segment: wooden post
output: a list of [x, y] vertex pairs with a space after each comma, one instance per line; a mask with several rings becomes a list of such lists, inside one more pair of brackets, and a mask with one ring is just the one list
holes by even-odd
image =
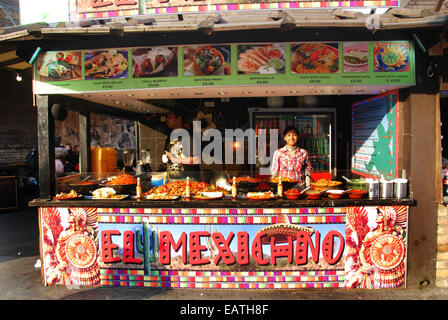
[[412, 288], [418, 288], [421, 284], [429, 282], [431, 285], [435, 285], [436, 271], [437, 231], [437, 213], [441, 190], [441, 162], [439, 94], [417, 94], [411, 93], [408, 99], [408, 107], [411, 115], [409, 119], [411, 123], [407, 126], [410, 130], [410, 149], [406, 150], [407, 154], [410, 159], [410, 173], [406, 175], [410, 178], [412, 196], [417, 200], [417, 206], [410, 208], [408, 227], [408, 274], [407, 287]]
[[79, 128], [80, 150], [80, 173], [91, 172], [91, 162], [90, 139], [90, 113], [86, 112], [79, 112]]
[[136, 157], [135, 155], [136, 161], [137, 166], [140, 159], [141, 161], [140, 149], [141, 151], [141, 141], [140, 128], [141, 126], [140, 121], [135, 121], [135, 126], [134, 124], [135, 132], [135, 136], [136, 148], [135, 146], [136, 152]]
[[37, 95], [38, 121], [38, 141], [39, 163], [39, 184], [40, 198], [44, 199], [45, 198], [51, 199], [55, 193], [56, 189], [55, 164], [55, 151], [54, 128], [54, 120], [51, 114], [51, 109], [48, 96]]
[[437, 0], [434, 6], [433, 11], [435, 12], [439, 12], [441, 8], [444, 1], [445, 0]]

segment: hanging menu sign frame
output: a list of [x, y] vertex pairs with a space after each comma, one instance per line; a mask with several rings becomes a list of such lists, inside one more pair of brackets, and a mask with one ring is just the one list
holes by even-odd
[[167, 46], [124, 48], [93, 50], [49, 51], [40, 54], [35, 64], [35, 90], [37, 94], [59, 94], [119, 90], [194, 87], [220, 87], [244, 85], [262, 86], [277, 85], [318, 85], [397, 86], [410, 86], [415, 84], [414, 51], [413, 43], [406, 41], [390, 41], [388, 42], [324, 42], [262, 43]]

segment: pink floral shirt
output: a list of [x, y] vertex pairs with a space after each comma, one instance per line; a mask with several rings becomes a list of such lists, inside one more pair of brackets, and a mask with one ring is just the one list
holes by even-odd
[[305, 181], [305, 172], [311, 172], [311, 164], [309, 160], [309, 156], [308, 152], [304, 149], [296, 148], [294, 156], [290, 156], [286, 147], [286, 146], [279, 149], [274, 152], [273, 158], [271, 166], [271, 171], [272, 175], [286, 177], [293, 180], [297, 180], [301, 183]]

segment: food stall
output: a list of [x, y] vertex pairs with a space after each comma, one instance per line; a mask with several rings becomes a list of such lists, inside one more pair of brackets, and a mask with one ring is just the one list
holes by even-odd
[[[404, 193], [380, 192], [380, 178], [389, 178], [381, 184], [381, 190], [396, 183], [389, 179], [398, 178], [397, 143], [398, 89], [352, 104], [352, 121], [354, 125], [352, 136], [353, 142], [352, 167], [344, 173], [344, 182], [338, 175], [334, 158], [336, 141], [331, 138], [336, 132], [330, 117], [323, 121], [303, 116], [296, 117], [295, 123], [307, 137], [314, 139], [307, 146], [320, 152], [325, 165], [314, 170], [309, 188], [285, 178], [274, 180], [265, 175], [245, 172], [214, 172], [213, 176], [192, 178], [194, 173], [183, 172], [183, 179], [154, 172], [133, 173], [113, 166], [103, 170], [87, 171], [59, 180], [49, 199], [37, 199], [29, 204], [39, 207], [43, 282], [47, 285], [129, 286], [141, 287], [232, 289], [366, 288], [406, 288], [407, 236], [409, 207], [416, 203], [409, 195], [407, 183], [402, 189]], [[58, 90], [112, 86], [122, 87], [130, 80], [136, 85], [145, 85], [138, 72], [138, 53], [149, 50], [128, 48], [96, 51], [50, 51], [39, 55], [36, 65], [37, 90], [56, 84]], [[73, 69], [79, 68], [82, 79], [64, 81], [58, 74], [46, 73], [77, 60], [84, 61], [84, 75], [80, 63], [75, 63]], [[408, 72], [398, 75], [413, 79], [413, 48], [410, 42], [396, 44], [389, 42], [387, 48], [394, 50], [407, 48], [404, 57]], [[165, 51], [164, 57], [179, 58], [178, 52], [184, 52], [184, 80], [206, 72], [185, 67], [190, 48], [181, 47]], [[282, 122], [268, 120], [278, 126], [259, 126], [252, 130], [258, 140], [263, 129], [279, 129], [286, 126]], [[100, 61], [111, 59], [119, 66], [105, 75]], [[366, 123], [364, 130], [371, 130], [376, 138], [366, 139], [355, 126], [361, 122]], [[195, 46], [194, 54], [214, 51], [208, 46]], [[283, 48], [288, 57], [296, 45], [272, 44]], [[227, 45], [227, 50], [230, 62], [236, 45]], [[222, 80], [233, 68], [229, 65], [229, 71], [222, 71], [216, 81]], [[268, 147], [257, 142], [258, 150], [265, 154]], [[365, 46], [374, 54], [378, 43]], [[132, 70], [139, 75], [135, 80], [127, 75]], [[372, 177], [376, 184], [368, 184], [366, 177]], [[108, 160], [95, 155], [95, 162]], [[384, 138], [380, 129], [387, 129], [388, 135]], [[285, 114], [291, 116], [291, 109], [282, 109]], [[313, 135], [319, 128], [323, 130], [320, 135]], [[130, 64], [122, 67], [123, 60]], [[93, 147], [88, 153], [95, 154]]]
[[[38, 208], [43, 281], [44, 285], [64, 285], [215, 289], [252, 289], [407, 288], [409, 258], [423, 250], [410, 240], [410, 229], [420, 225], [411, 223], [413, 210], [427, 211], [415, 198], [419, 176], [409, 157], [408, 110], [414, 98], [409, 88], [415, 87], [427, 93], [432, 91], [420, 83], [433, 83], [425, 77], [427, 60], [417, 49], [410, 30], [387, 30], [377, 33], [358, 25], [341, 29], [316, 24], [309, 28], [284, 29], [287, 16], [274, 25], [283, 32], [259, 22], [258, 28], [239, 29], [236, 38], [234, 30], [228, 29], [206, 35], [185, 28], [158, 31], [151, 43], [144, 36], [156, 26], [110, 26], [105, 36], [103, 26], [77, 30], [87, 38], [82, 42], [59, 39], [54, 28], [33, 44], [43, 48], [35, 63], [34, 91], [38, 110], [40, 165], [40, 197], [29, 204]], [[247, 149], [256, 151], [243, 153], [250, 167], [248, 171], [227, 170], [224, 162], [209, 175], [188, 179], [176, 179], [160, 172], [131, 172], [115, 166], [105, 171], [95, 170], [90, 140], [90, 113], [95, 112], [134, 120], [141, 125], [144, 114], [167, 112], [148, 99], [272, 97], [325, 96], [332, 97], [345, 105], [334, 105], [327, 120], [321, 122], [315, 109], [313, 117], [301, 116], [308, 111], [301, 105], [294, 111], [279, 107], [283, 112], [258, 105], [247, 128]], [[278, 130], [289, 120], [302, 129], [316, 160], [310, 190], [292, 180], [272, 181], [266, 171], [266, 158], [281, 142], [280, 136], [269, 136], [260, 147], [263, 130]], [[80, 114], [80, 174], [61, 180], [54, 178], [54, 125], [50, 107], [58, 103]], [[209, 133], [224, 134], [225, 128], [209, 128]], [[339, 99], [344, 95], [357, 96], [347, 100]], [[223, 150], [228, 141], [223, 137]]]

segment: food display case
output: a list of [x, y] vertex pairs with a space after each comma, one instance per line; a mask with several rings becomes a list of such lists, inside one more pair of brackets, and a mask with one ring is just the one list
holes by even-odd
[[[269, 152], [264, 150], [257, 150], [257, 158], [256, 165], [252, 167], [252, 172], [259, 171], [260, 168], [268, 168], [270, 164], [269, 160], [276, 148], [275, 145], [279, 148], [284, 146], [283, 131], [287, 126], [293, 126], [297, 128], [299, 133], [299, 138], [298, 145], [309, 152], [313, 172], [325, 172], [332, 173], [336, 165], [335, 159], [336, 151], [336, 146], [334, 140], [336, 129], [336, 113], [335, 109], [327, 108], [323, 109], [305, 108], [249, 108], [249, 119], [251, 127], [255, 130], [257, 141], [260, 141], [261, 135], [265, 135], [266, 139], [266, 146], [270, 147]], [[277, 129], [276, 141], [271, 141], [271, 136], [275, 129]], [[258, 148], [261, 144], [257, 142]]]

